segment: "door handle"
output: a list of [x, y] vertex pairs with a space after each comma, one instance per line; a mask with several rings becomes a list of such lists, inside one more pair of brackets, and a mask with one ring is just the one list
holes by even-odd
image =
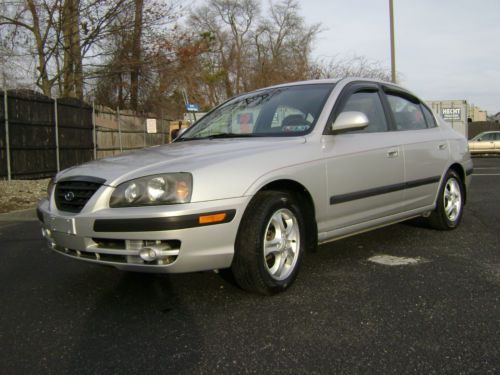
[[390, 158], [394, 158], [398, 156], [399, 154], [398, 150], [391, 150], [387, 152], [387, 156]]
[[439, 150], [445, 150], [447, 148], [447, 144], [443, 143], [445, 144], [440, 144], [439, 146]]

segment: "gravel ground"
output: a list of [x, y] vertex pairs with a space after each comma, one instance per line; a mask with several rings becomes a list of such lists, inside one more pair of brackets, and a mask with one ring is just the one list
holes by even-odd
[[33, 208], [36, 206], [37, 202], [46, 196], [46, 190], [49, 180], [50, 179], [44, 179], [42, 180], [22, 180], [0, 181], [0, 213], [5, 213], [18, 210]]

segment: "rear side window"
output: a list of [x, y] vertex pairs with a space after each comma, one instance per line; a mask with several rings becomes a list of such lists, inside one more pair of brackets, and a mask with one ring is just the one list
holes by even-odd
[[398, 130], [413, 130], [426, 129], [427, 125], [421, 107], [419, 103], [415, 103], [405, 98], [391, 94], [386, 94], [394, 117], [396, 128]]
[[430, 128], [437, 127], [434, 116], [433, 115], [429, 109], [423, 105], [421, 107], [423, 111], [426, 122], [428, 127]]
[[383, 132], [387, 131], [387, 124], [384, 112], [380, 98], [377, 92], [356, 92], [350, 96], [342, 109], [342, 112], [349, 111], [356, 111], [364, 113], [367, 117], [369, 121], [369, 125], [364, 129], [353, 131], [357, 133], [366, 133]]

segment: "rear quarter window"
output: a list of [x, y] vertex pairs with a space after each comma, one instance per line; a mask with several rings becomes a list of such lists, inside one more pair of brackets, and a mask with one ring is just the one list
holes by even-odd
[[426, 122], [428, 127], [430, 128], [437, 127], [437, 125], [434, 117], [432, 113], [426, 106], [422, 105], [421, 106]]

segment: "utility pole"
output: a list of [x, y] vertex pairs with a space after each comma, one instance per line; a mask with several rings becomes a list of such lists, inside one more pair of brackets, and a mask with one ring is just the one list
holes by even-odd
[[60, 170], [60, 155], [59, 134], [59, 130], [58, 109], [58, 104], [57, 97], [55, 97], [54, 100], [54, 117], [55, 135], [56, 155], [56, 167], [58, 173]]
[[390, 22], [390, 31], [391, 53], [391, 78], [393, 83], [396, 83], [396, 72], [395, 51], [395, 47], [394, 26], [394, 17], [393, 0], [389, 0]]

